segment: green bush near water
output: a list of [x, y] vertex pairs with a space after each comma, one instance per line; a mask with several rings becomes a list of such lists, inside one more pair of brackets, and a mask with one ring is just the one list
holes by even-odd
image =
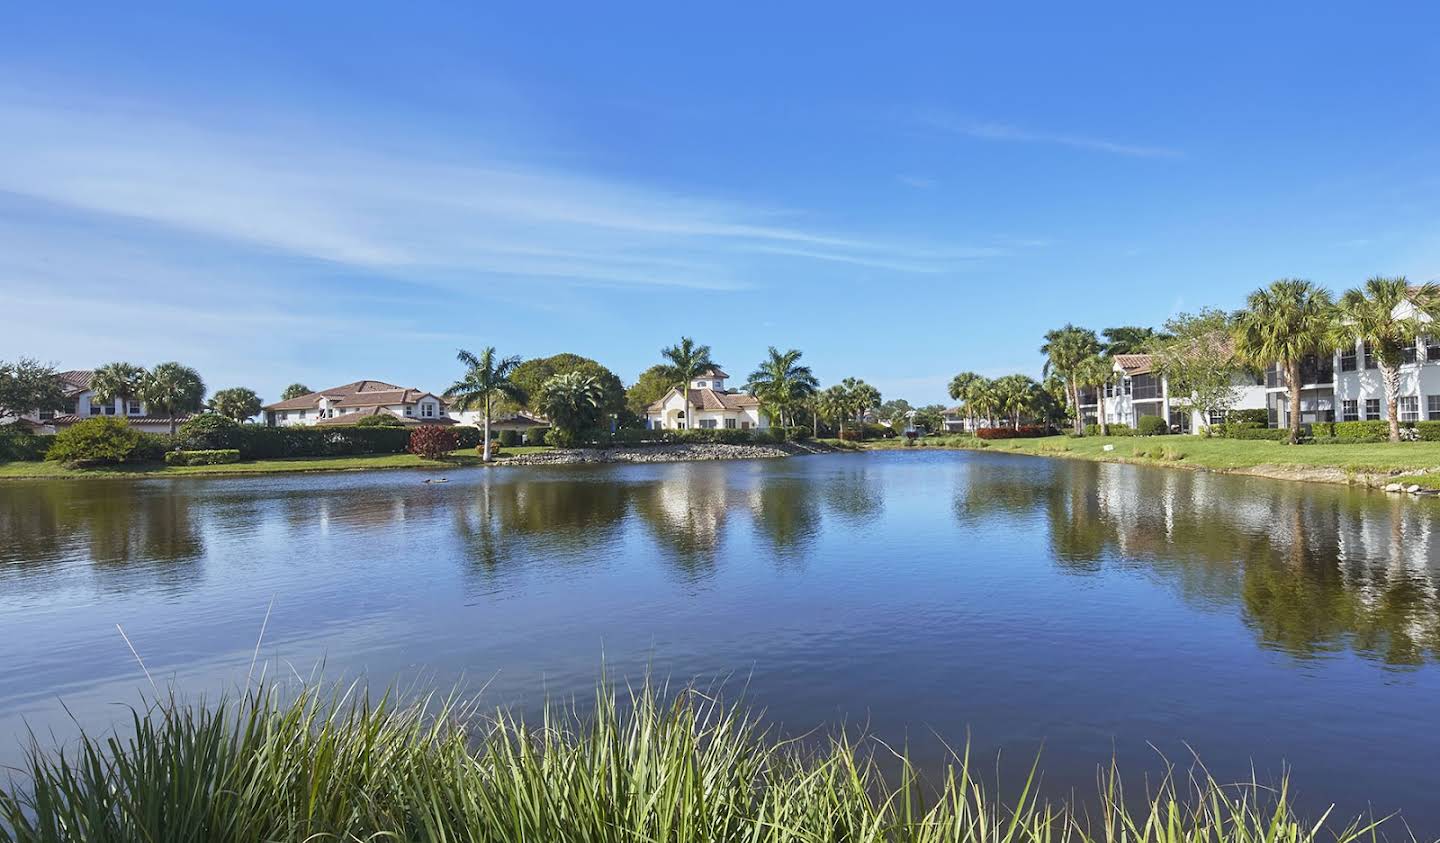
[[107, 416], [97, 416], [77, 423], [56, 434], [46, 454], [46, 459], [76, 466], [93, 466], [158, 460], [164, 449], [163, 444], [157, 448], [154, 438], [148, 439], [145, 434], [133, 428], [121, 419]]
[[[1128, 425], [1121, 423], [1111, 423], [1106, 426], [1109, 436], [1131, 436], [1135, 435], [1135, 431]], [[1088, 424], [1084, 426], [1084, 436], [1097, 436], [1101, 435], [1101, 428], [1099, 424]]]
[[1162, 417], [1158, 416], [1143, 416], [1138, 420], [1136, 431], [1139, 436], [1151, 436], [1169, 434], [1169, 423]]
[[453, 699], [404, 705], [389, 697], [371, 701], [360, 689], [303, 690], [290, 702], [272, 687], [209, 706], [186, 706], [171, 698], [134, 713], [132, 738], [84, 736], [61, 757], [31, 744], [22, 777], [0, 791], [0, 843], [55, 841], [203, 840], [212, 843], [265, 840], [546, 841], [708, 843], [712, 841], [791, 842], [961, 843], [1218, 843], [1352, 841], [1377, 833], [1375, 824], [1309, 823], [1292, 812], [1287, 788], [1220, 784], [1200, 770], [1186, 783], [1174, 777], [1148, 784], [1142, 800], [1125, 791], [1113, 766], [1101, 776], [1091, 809], [1046, 803], [1037, 795], [1038, 767], [1010, 801], [989, 792], [964, 753], [923, 783], [917, 770], [884, 745], [841, 732], [826, 740], [780, 741], [742, 708], [723, 705], [711, 695], [688, 691], [667, 697], [646, 687], [622, 697], [602, 688], [591, 715], [554, 707], [538, 725], [502, 713], [480, 718], [475, 704]]
[[54, 440], [54, 434], [36, 434], [17, 429], [13, 430], [0, 429], [0, 462], [19, 461], [42, 461]]
[[239, 462], [241, 458], [238, 449], [216, 449], [214, 450], [188, 450], [170, 451], [164, 454], [164, 460], [167, 465], [186, 466], [196, 466], [230, 464]]

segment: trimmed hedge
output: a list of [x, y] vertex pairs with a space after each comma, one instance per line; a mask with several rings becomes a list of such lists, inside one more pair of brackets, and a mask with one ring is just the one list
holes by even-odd
[[1261, 427], [1267, 427], [1269, 423], [1269, 413], [1267, 409], [1262, 408], [1258, 409], [1248, 409], [1230, 410], [1225, 413], [1225, 423], [1253, 423]]
[[55, 438], [54, 434], [34, 434], [27, 431], [16, 430], [0, 432], [0, 462], [17, 461], [43, 461]]
[[[1132, 436], [1136, 433], [1129, 425], [1122, 423], [1111, 423], [1107, 425], [1108, 436]], [[1101, 428], [1099, 423], [1085, 425], [1084, 430], [1084, 435], [1089, 436], [1097, 436], [1101, 435]]]
[[1245, 440], [1289, 441], [1289, 429], [1253, 428], [1246, 427], [1229, 429], [1224, 433], [1224, 438]]
[[1163, 417], [1157, 416], [1142, 416], [1137, 423], [1137, 434], [1143, 436], [1165, 435], [1169, 433], [1169, 426], [1167, 421]]
[[[1315, 424], [1315, 435], [1326, 435], [1332, 437], [1339, 443], [1375, 443], [1388, 441], [1389, 431], [1388, 421], [1372, 420], [1327, 423], [1328, 430], [1322, 430], [1322, 424]], [[1400, 422], [1401, 431], [1413, 430], [1419, 441], [1440, 441], [1440, 421], [1421, 421], [1417, 422]]]
[[1051, 435], [1051, 429], [1045, 426], [1035, 425], [1024, 425], [1017, 429], [1009, 427], [978, 428], [975, 433], [978, 438], [988, 440], [1020, 438], [1036, 438]]
[[145, 436], [121, 419], [105, 416], [100, 416], [79, 422], [57, 434], [46, 455], [46, 459], [76, 466], [105, 465], [158, 459], [158, 454], [151, 455]]
[[521, 439], [520, 431], [513, 429], [504, 429], [499, 432], [498, 440], [501, 445], [507, 447], [515, 447], [520, 445]]
[[305, 426], [273, 427], [251, 424], [238, 424], [213, 414], [207, 414], [181, 424], [175, 444], [185, 450], [238, 450], [244, 460], [304, 457], [344, 456], [405, 453], [407, 449], [412, 428], [381, 426]]
[[167, 465], [184, 466], [199, 466], [237, 463], [241, 460], [240, 452], [235, 449], [216, 449], [212, 450], [190, 450], [170, 451], [165, 454], [164, 460]]

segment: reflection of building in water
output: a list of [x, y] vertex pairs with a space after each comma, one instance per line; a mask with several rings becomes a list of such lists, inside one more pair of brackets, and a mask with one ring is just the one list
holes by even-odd
[[1111, 565], [1142, 568], [1201, 606], [1238, 606], [1263, 643], [1302, 657], [1344, 648], [1394, 664], [1413, 664], [1440, 657], [1440, 553], [1433, 538], [1435, 510], [1429, 503], [1395, 499], [1341, 487], [1321, 487], [1196, 472], [1148, 469], [1120, 464], [1055, 463], [1047, 482], [1011, 483], [1005, 472], [973, 472], [956, 504], [957, 516], [982, 508], [1019, 514], [1043, 503], [1057, 564], [1076, 572], [1096, 571]]
[[660, 477], [634, 487], [634, 511], [654, 539], [663, 548], [665, 558], [687, 575], [694, 576], [713, 568], [722, 543], [731, 501], [726, 472], [702, 463], [677, 463], [666, 467]]

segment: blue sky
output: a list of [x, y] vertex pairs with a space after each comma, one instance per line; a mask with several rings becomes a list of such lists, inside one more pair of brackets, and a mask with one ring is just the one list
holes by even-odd
[[939, 402], [954, 371], [1038, 373], [1040, 334], [1057, 324], [1158, 324], [1181, 309], [1239, 306], [1248, 290], [1287, 274], [1342, 289], [1376, 273], [1440, 279], [1440, 65], [1432, 56], [1440, 9], [1426, 4], [1240, 4], [1028, 5], [1023, 12], [956, 4], [847, 7], [841, 4], [174, 4], [15, 5], [0, 30], [0, 360], [31, 354], [66, 368], [178, 359], [198, 367], [212, 388], [249, 385], [270, 401], [292, 380], [319, 388], [368, 376], [440, 390], [454, 378], [457, 346], [533, 357], [569, 350], [599, 359], [629, 382], [683, 333], [707, 344], [734, 375], [745, 375], [769, 345], [800, 348], [825, 383], [855, 375], [913, 403]]

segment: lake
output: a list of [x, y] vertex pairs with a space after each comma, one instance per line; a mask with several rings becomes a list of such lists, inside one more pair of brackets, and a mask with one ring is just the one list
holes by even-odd
[[963, 744], [1012, 781], [1041, 749], [1048, 793], [1093, 792], [1097, 767], [1115, 755], [1126, 772], [1156, 771], [1159, 754], [1185, 766], [1192, 750], [1221, 778], [1274, 777], [1289, 767], [1302, 804], [1313, 811], [1335, 800], [1345, 812], [1402, 810], [1416, 832], [1440, 835], [1440, 663], [1440, 504], [1351, 489], [1184, 471], [983, 453], [898, 451], [756, 461], [456, 470], [445, 484], [423, 484], [438, 473], [409, 471], [181, 480], [0, 483], [0, 765], [16, 761], [25, 729], [73, 735], [70, 714], [86, 725], [108, 725], [149, 685], [130, 644], [156, 681], [207, 694], [245, 684], [260, 639], [258, 674], [367, 678], [373, 687], [419, 682], [484, 689], [485, 699], [532, 710], [546, 698], [590, 693], [602, 669], [614, 678], [655, 675], [743, 685], [747, 699], [792, 733], [842, 721], [911, 745], [921, 762], [941, 757], [938, 735]]

